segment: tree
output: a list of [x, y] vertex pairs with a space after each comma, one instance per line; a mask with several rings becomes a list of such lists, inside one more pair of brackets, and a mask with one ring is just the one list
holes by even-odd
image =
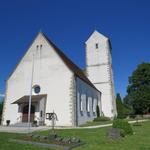
[[0, 123], [1, 125], [2, 116], [3, 106], [3, 102], [4, 101], [0, 102]]
[[119, 93], [118, 92], [116, 96], [116, 100], [117, 112], [118, 114], [119, 115], [116, 117], [121, 119], [125, 117], [124, 114], [124, 108], [121, 97]]
[[97, 118], [100, 117], [100, 112], [98, 104], [96, 107]]
[[0, 117], [2, 115], [3, 107], [3, 102], [4, 101], [0, 102]]
[[128, 93], [126, 101], [127, 104], [132, 106], [133, 109], [135, 114], [145, 114], [149, 112], [150, 112], [150, 63], [143, 63], [139, 65], [138, 65], [137, 69], [132, 73], [131, 77], [129, 77], [129, 86], [127, 88], [127, 93]]

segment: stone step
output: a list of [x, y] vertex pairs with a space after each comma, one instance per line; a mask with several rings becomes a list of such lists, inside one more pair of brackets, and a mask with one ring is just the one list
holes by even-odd
[[[28, 127], [29, 124], [27, 123], [20, 122], [18, 123], [17, 123], [13, 125], [10, 126], [19, 127]], [[30, 126], [32, 126], [32, 123], [30, 123]]]

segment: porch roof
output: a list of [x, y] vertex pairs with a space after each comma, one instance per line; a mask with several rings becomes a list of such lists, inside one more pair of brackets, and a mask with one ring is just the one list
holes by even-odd
[[[26, 95], [22, 97], [12, 103], [12, 104], [16, 104], [27, 103], [29, 102], [29, 95]], [[41, 100], [42, 98], [47, 96], [47, 94], [42, 94], [38, 95], [32, 95], [31, 102], [37, 102]]]

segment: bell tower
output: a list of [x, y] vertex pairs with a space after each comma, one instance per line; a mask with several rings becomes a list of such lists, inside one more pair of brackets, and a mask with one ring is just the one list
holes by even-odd
[[104, 115], [105, 116], [113, 118], [117, 115], [116, 106], [115, 96], [114, 85], [113, 75], [112, 66], [111, 48], [111, 44], [108, 38], [101, 34], [97, 31], [94, 31], [85, 44], [86, 44], [86, 72], [87, 76], [90, 80], [96, 87], [98, 90], [102, 92], [101, 102], [102, 104], [102, 111]]

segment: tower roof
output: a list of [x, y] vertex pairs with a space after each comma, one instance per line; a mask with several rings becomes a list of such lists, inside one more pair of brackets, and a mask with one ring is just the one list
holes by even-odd
[[90, 35], [90, 37], [88, 39], [85, 43], [87, 43], [92, 40], [96, 39], [96, 38], [100, 40], [108, 40], [110, 39], [96, 30]]

